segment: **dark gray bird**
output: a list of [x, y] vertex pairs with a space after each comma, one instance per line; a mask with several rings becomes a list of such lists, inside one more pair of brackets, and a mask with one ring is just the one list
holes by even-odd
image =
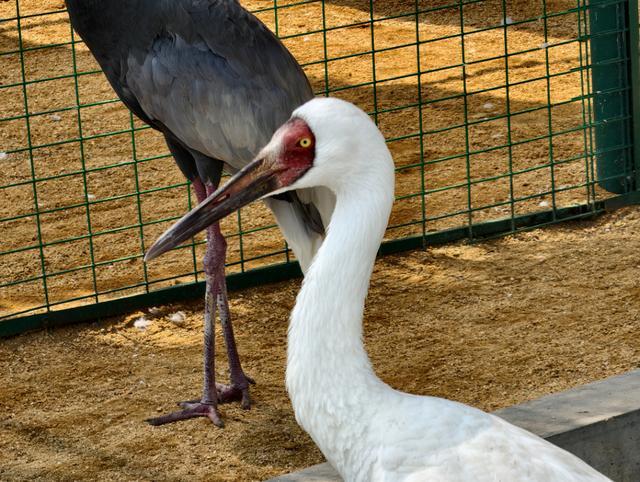
[[[279, 40], [254, 16], [241, 7], [237, 0], [66, 0], [71, 23], [95, 57], [118, 96], [135, 115], [162, 133], [180, 169], [193, 185], [198, 201], [202, 201], [217, 188], [224, 168], [233, 174], [249, 163], [296, 107], [313, 97], [309, 82], [299, 65]], [[217, 426], [223, 425], [217, 409], [218, 402], [241, 401], [244, 408], [250, 407], [248, 386], [253, 381], [244, 374], [238, 357], [228, 307], [224, 267], [226, 244], [217, 222], [208, 229], [204, 268], [206, 279], [203, 395], [200, 400], [180, 403], [182, 410], [148, 421], [156, 425], [202, 416], [208, 417]], [[334, 201], [332, 194], [321, 189], [308, 189], [264, 200], [274, 213], [285, 236], [305, 271], [323, 238], [323, 227], [330, 217]], [[230, 386], [216, 384], [214, 372], [214, 323], [217, 306], [229, 358]]]

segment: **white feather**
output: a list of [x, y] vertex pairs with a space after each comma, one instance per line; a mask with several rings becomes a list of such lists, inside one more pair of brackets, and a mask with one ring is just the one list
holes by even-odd
[[[284, 236], [299, 262], [304, 274], [307, 270], [325, 237], [310, 229], [305, 221], [295, 209], [292, 203], [271, 198], [267, 198], [263, 202], [271, 209]], [[297, 193], [301, 201], [305, 203], [313, 203], [320, 213], [324, 226], [328, 226], [335, 200], [332, 192], [325, 188], [320, 188], [300, 189]]]

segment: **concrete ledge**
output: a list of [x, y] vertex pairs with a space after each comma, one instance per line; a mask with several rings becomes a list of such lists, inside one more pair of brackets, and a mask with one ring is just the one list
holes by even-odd
[[[601, 472], [617, 482], [640, 482], [640, 369], [624, 374], [500, 410], [494, 413], [514, 424], [532, 432], [573, 453]], [[301, 471], [272, 479], [268, 482], [341, 482], [340, 478], [326, 462]]]

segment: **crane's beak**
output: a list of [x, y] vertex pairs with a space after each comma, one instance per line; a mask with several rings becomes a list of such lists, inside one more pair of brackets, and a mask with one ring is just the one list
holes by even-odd
[[280, 162], [277, 156], [268, 154], [255, 160], [236, 174], [224, 185], [178, 221], [159, 238], [146, 253], [144, 260], [149, 261], [157, 257], [195, 235], [210, 225], [251, 202], [290, 184], [300, 177], [305, 172], [294, 173]]

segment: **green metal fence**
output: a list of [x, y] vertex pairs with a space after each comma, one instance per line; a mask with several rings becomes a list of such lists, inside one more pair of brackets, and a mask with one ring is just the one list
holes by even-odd
[[[428, 0], [306, 0], [256, 0], [243, 3], [275, 30], [305, 68], [318, 94], [343, 97], [369, 111], [387, 138], [397, 166], [397, 198], [383, 253], [465, 238], [483, 238], [598, 213], [609, 207], [637, 201], [639, 146], [633, 142], [640, 107], [638, 93], [638, 13], [636, 0]], [[202, 237], [147, 266], [141, 261], [145, 247], [193, 204], [188, 188], [158, 135], [131, 115], [117, 100], [85, 47], [73, 35], [61, 0], [17, 0], [0, 4], [0, 336], [35, 328], [95, 318], [202, 294]], [[256, 204], [222, 225], [229, 238], [229, 283], [232, 288], [296, 276], [299, 271], [267, 210]]]

